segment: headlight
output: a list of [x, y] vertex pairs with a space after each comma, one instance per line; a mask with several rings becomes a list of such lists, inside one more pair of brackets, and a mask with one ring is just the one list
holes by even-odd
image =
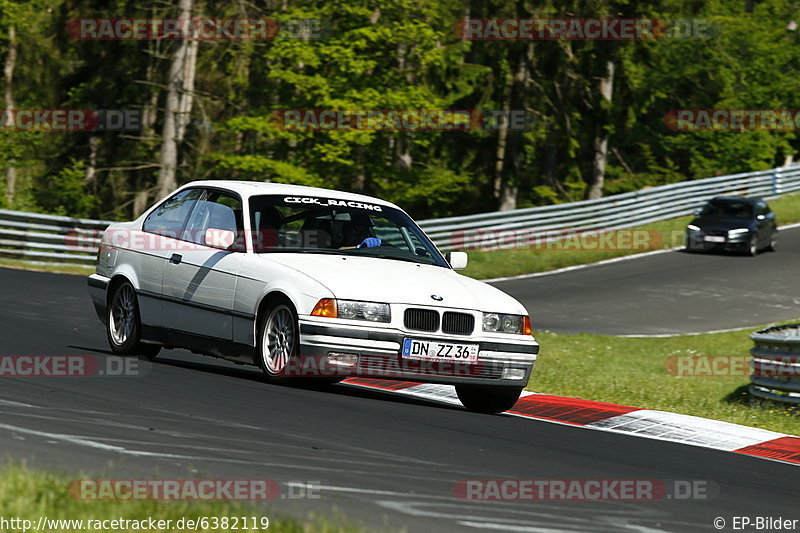
[[483, 332], [498, 332], [520, 334], [530, 334], [530, 324], [528, 316], [494, 313], [483, 313]]
[[728, 232], [728, 236], [730, 237], [732, 236], [741, 234], [746, 233], [750, 231], [749, 228], [740, 228], [736, 229], [730, 230]]
[[691, 231], [700, 231], [700, 229], [699, 227], [695, 225], [689, 224], [686, 228]]
[[358, 319], [376, 322], [390, 322], [391, 317], [389, 304], [385, 303], [366, 302], [346, 300], [337, 300], [338, 317], [348, 319]]

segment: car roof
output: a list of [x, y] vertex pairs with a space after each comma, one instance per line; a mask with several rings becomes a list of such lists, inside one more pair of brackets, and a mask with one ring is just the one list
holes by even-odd
[[710, 201], [735, 201], [753, 204], [764, 202], [763, 198], [750, 198], [727, 196], [718, 196], [711, 199]]
[[266, 194], [281, 195], [293, 195], [331, 198], [339, 200], [347, 200], [365, 202], [398, 208], [394, 203], [365, 195], [322, 188], [288, 184], [251, 181], [221, 180], [201, 180], [184, 184], [180, 189], [195, 187], [214, 187], [229, 190], [237, 193], [246, 201], [249, 197]]

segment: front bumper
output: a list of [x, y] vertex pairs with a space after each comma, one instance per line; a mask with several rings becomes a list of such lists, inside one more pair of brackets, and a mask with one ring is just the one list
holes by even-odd
[[[348, 377], [357, 376], [435, 383], [510, 386], [524, 387], [528, 383], [539, 347], [532, 338], [520, 336], [517, 342], [486, 338], [464, 337], [418, 332], [409, 332], [386, 328], [362, 327], [347, 327], [339, 325], [323, 325], [317, 322], [305, 321], [300, 318], [300, 360], [306, 362], [305, 368], [324, 376]], [[404, 338], [479, 345], [478, 362], [473, 364], [447, 361], [443, 362], [400, 357], [401, 348]], [[356, 360], [355, 364], [337, 365], [329, 362], [332, 355]]]
[[696, 233], [688, 232], [686, 238], [686, 249], [692, 251], [725, 251], [738, 252], [747, 250], [749, 246], [750, 234], [748, 233], [735, 235], [731, 237], [718, 235], [725, 240], [721, 242], [711, 242], [705, 240], [706, 235], [702, 233]]

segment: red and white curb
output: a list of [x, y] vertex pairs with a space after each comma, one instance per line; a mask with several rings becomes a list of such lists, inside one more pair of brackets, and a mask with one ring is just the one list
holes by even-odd
[[[504, 413], [509, 415], [642, 437], [738, 453], [791, 464], [800, 465], [800, 437], [776, 432], [693, 416], [574, 398], [561, 397], [524, 391], [513, 408]], [[453, 386], [363, 378], [349, 378], [342, 383], [351, 386], [394, 393], [406, 396], [448, 404], [461, 406]]]

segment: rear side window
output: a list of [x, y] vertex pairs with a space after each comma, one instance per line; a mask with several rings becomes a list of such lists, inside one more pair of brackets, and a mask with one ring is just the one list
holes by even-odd
[[203, 195], [203, 189], [188, 189], [175, 194], [165, 202], [146, 218], [142, 229], [147, 232], [154, 233], [175, 238], [179, 238], [187, 218], [191, 212], [197, 200]]

